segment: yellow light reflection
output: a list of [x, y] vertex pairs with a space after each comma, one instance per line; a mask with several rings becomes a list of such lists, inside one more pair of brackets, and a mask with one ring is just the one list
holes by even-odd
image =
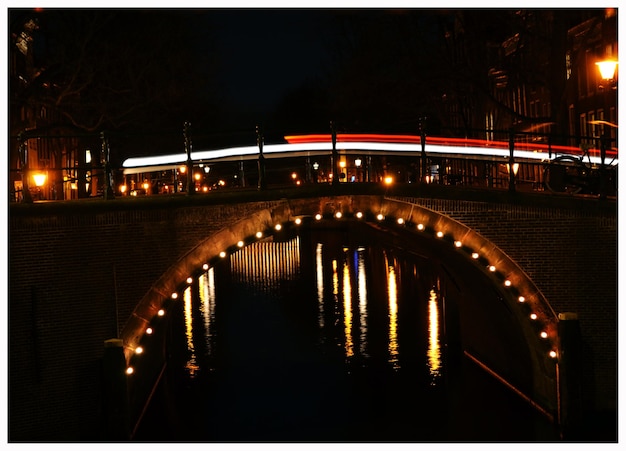
[[185, 366], [188, 371], [190, 376], [194, 376], [199, 367], [196, 361], [195, 350], [193, 342], [192, 313], [192, 298], [191, 287], [187, 287], [184, 293], [184, 313], [186, 337], [188, 350], [190, 351], [190, 357]]
[[428, 358], [429, 369], [431, 376], [436, 377], [440, 375], [441, 363], [441, 352], [439, 336], [439, 311], [437, 293], [432, 288], [430, 291], [429, 306], [429, 321], [428, 325], [429, 337], [427, 354]]
[[362, 356], [366, 356], [367, 336], [367, 297], [366, 278], [364, 257], [363, 253], [360, 249], [357, 255], [358, 260], [357, 267], [359, 310], [360, 334], [360, 345], [359, 349]]
[[[299, 238], [297, 237], [289, 241], [283, 242], [254, 242], [232, 254], [230, 262], [232, 277], [239, 282], [252, 286], [261, 292], [268, 292], [278, 288], [280, 284], [279, 275], [287, 280], [292, 280], [298, 276], [300, 263], [299, 256]], [[253, 274], [252, 278], [248, 274]]]
[[213, 329], [215, 310], [215, 281], [214, 268], [209, 268], [207, 272], [203, 273], [199, 278], [201, 308], [205, 329], [205, 334], [206, 342], [209, 352], [211, 351], [211, 340]]
[[397, 287], [395, 270], [393, 266], [388, 266], [387, 278], [388, 280], [388, 290], [389, 312], [389, 341], [388, 345], [389, 355], [389, 360], [393, 368], [395, 369], [399, 368], [398, 356], [399, 352], [397, 330], [397, 317], [398, 313], [397, 296]]
[[343, 289], [344, 311], [344, 324], [345, 346], [346, 357], [352, 357], [354, 353], [352, 337], [352, 312], [351, 301], [352, 297], [351, 295], [350, 274], [348, 262], [344, 259], [343, 270]]
[[318, 301], [318, 319], [319, 327], [322, 328], [324, 327], [324, 293], [323, 272], [322, 249], [322, 244], [317, 242], [316, 251], [316, 277]]

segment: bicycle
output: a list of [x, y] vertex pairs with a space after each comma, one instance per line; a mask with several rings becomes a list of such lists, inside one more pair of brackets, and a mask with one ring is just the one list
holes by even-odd
[[605, 159], [604, 165], [599, 164], [592, 160], [590, 153], [590, 147], [582, 145], [581, 150], [582, 154], [578, 156], [574, 155], [560, 155], [551, 160], [544, 166], [543, 175], [543, 183], [545, 188], [554, 193], [583, 194], [590, 194], [615, 193], [617, 185], [617, 169], [614, 163], [617, 157], [617, 152], [609, 159]]

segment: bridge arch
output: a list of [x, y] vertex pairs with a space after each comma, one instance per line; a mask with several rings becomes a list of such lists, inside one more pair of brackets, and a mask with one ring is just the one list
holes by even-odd
[[[408, 202], [383, 196], [336, 196], [319, 198], [285, 200], [277, 205], [254, 213], [207, 237], [169, 268], [153, 285], [137, 305], [121, 334], [127, 362], [130, 361], [154, 318], [158, 316], [164, 307], [177, 298], [188, 277], [205, 270], [225, 256], [254, 241], [271, 236], [281, 228], [295, 227], [307, 221], [329, 220], [340, 221], [363, 221], [381, 229], [398, 230], [429, 241], [448, 252], [453, 252], [482, 274], [500, 294], [508, 309], [513, 314], [529, 350], [530, 374], [532, 381], [532, 393], [525, 393], [510, 384], [508, 385], [551, 419], [558, 408], [557, 367], [559, 346], [557, 317], [547, 300], [516, 262], [494, 244], [464, 224], [436, 211]], [[497, 371], [485, 366], [469, 352], [465, 354], [498, 377]]]

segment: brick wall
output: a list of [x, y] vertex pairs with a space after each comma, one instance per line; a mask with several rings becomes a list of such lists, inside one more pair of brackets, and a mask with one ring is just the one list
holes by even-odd
[[[233, 222], [258, 211], [278, 205], [281, 200], [240, 204], [136, 209], [111, 207], [100, 213], [92, 209], [75, 212], [49, 210], [46, 214], [33, 215], [10, 211], [9, 225], [9, 440], [14, 441], [98, 440], [102, 438], [100, 386], [100, 367], [104, 340], [116, 337], [138, 301], [166, 270], [200, 241]], [[557, 312], [578, 312], [585, 345], [587, 396], [596, 402], [596, 408], [613, 408], [616, 403], [617, 216], [590, 209], [563, 209], [468, 201], [416, 198], [405, 199], [445, 214], [471, 227], [496, 244], [526, 271]]]
[[524, 270], [550, 303], [555, 313], [574, 312], [578, 314], [583, 338], [583, 359], [585, 363], [583, 379], [586, 388], [583, 394], [586, 404], [597, 410], [616, 409], [617, 399], [617, 213], [598, 208], [595, 201], [578, 204], [581, 208], [559, 208], [544, 206], [533, 207], [504, 204], [436, 199], [404, 198], [403, 199], [442, 213], [470, 227], [498, 246]]
[[100, 364], [104, 340], [115, 338], [132, 312], [136, 304], [166, 269], [203, 239], [234, 221], [261, 209], [268, 208], [272, 203], [260, 202], [236, 205], [155, 210], [114, 210], [103, 213], [63, 213], [40, 216], [11, 214], [9, 220], [9, 397], [9, 437], [10, 441], [91, 440], [101, 437], [100, 410]]

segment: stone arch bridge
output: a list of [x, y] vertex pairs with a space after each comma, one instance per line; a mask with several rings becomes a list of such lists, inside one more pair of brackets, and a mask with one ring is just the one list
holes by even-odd
[[[111, 417], [106, 366], [106, 346], [122, 344], [124, 368], [134, 365], [135, 352], [160, 310], [168, 305], [188, 276], [251, 241], [295, 227], [315, 225], [318, 221], [359, 221], [377, 228], [399, 244], [414, 241], [429, 247], [445, 261], [477, 271], [501, 293], [505, 308], [507, 318], [483, 311], [493, 324], [515, 322], [529, 354], [528, 385], [521, 390], [505, 376], [508, 356], [482, 341], [462, 306], [458, 308], [464, 354], [501, 380], [563, 428], [576, 426], [591, 416], [616, 421], [617, 227], [615, 202], [593, 199], [461, 190], [433, 187], [363, 188], [320, 186], [300, 189], [225, 192], [203, 195], [21, 205], [11, 205], [9, 223], [9, 439], [18, 441], [95, 440], [110, 438]], [[153, 360], [149, 380], [143, 380], [144, 387], [129, 385], [130, 412], [118, 412], [131, 427], [137, 421], [162, 362]]]

